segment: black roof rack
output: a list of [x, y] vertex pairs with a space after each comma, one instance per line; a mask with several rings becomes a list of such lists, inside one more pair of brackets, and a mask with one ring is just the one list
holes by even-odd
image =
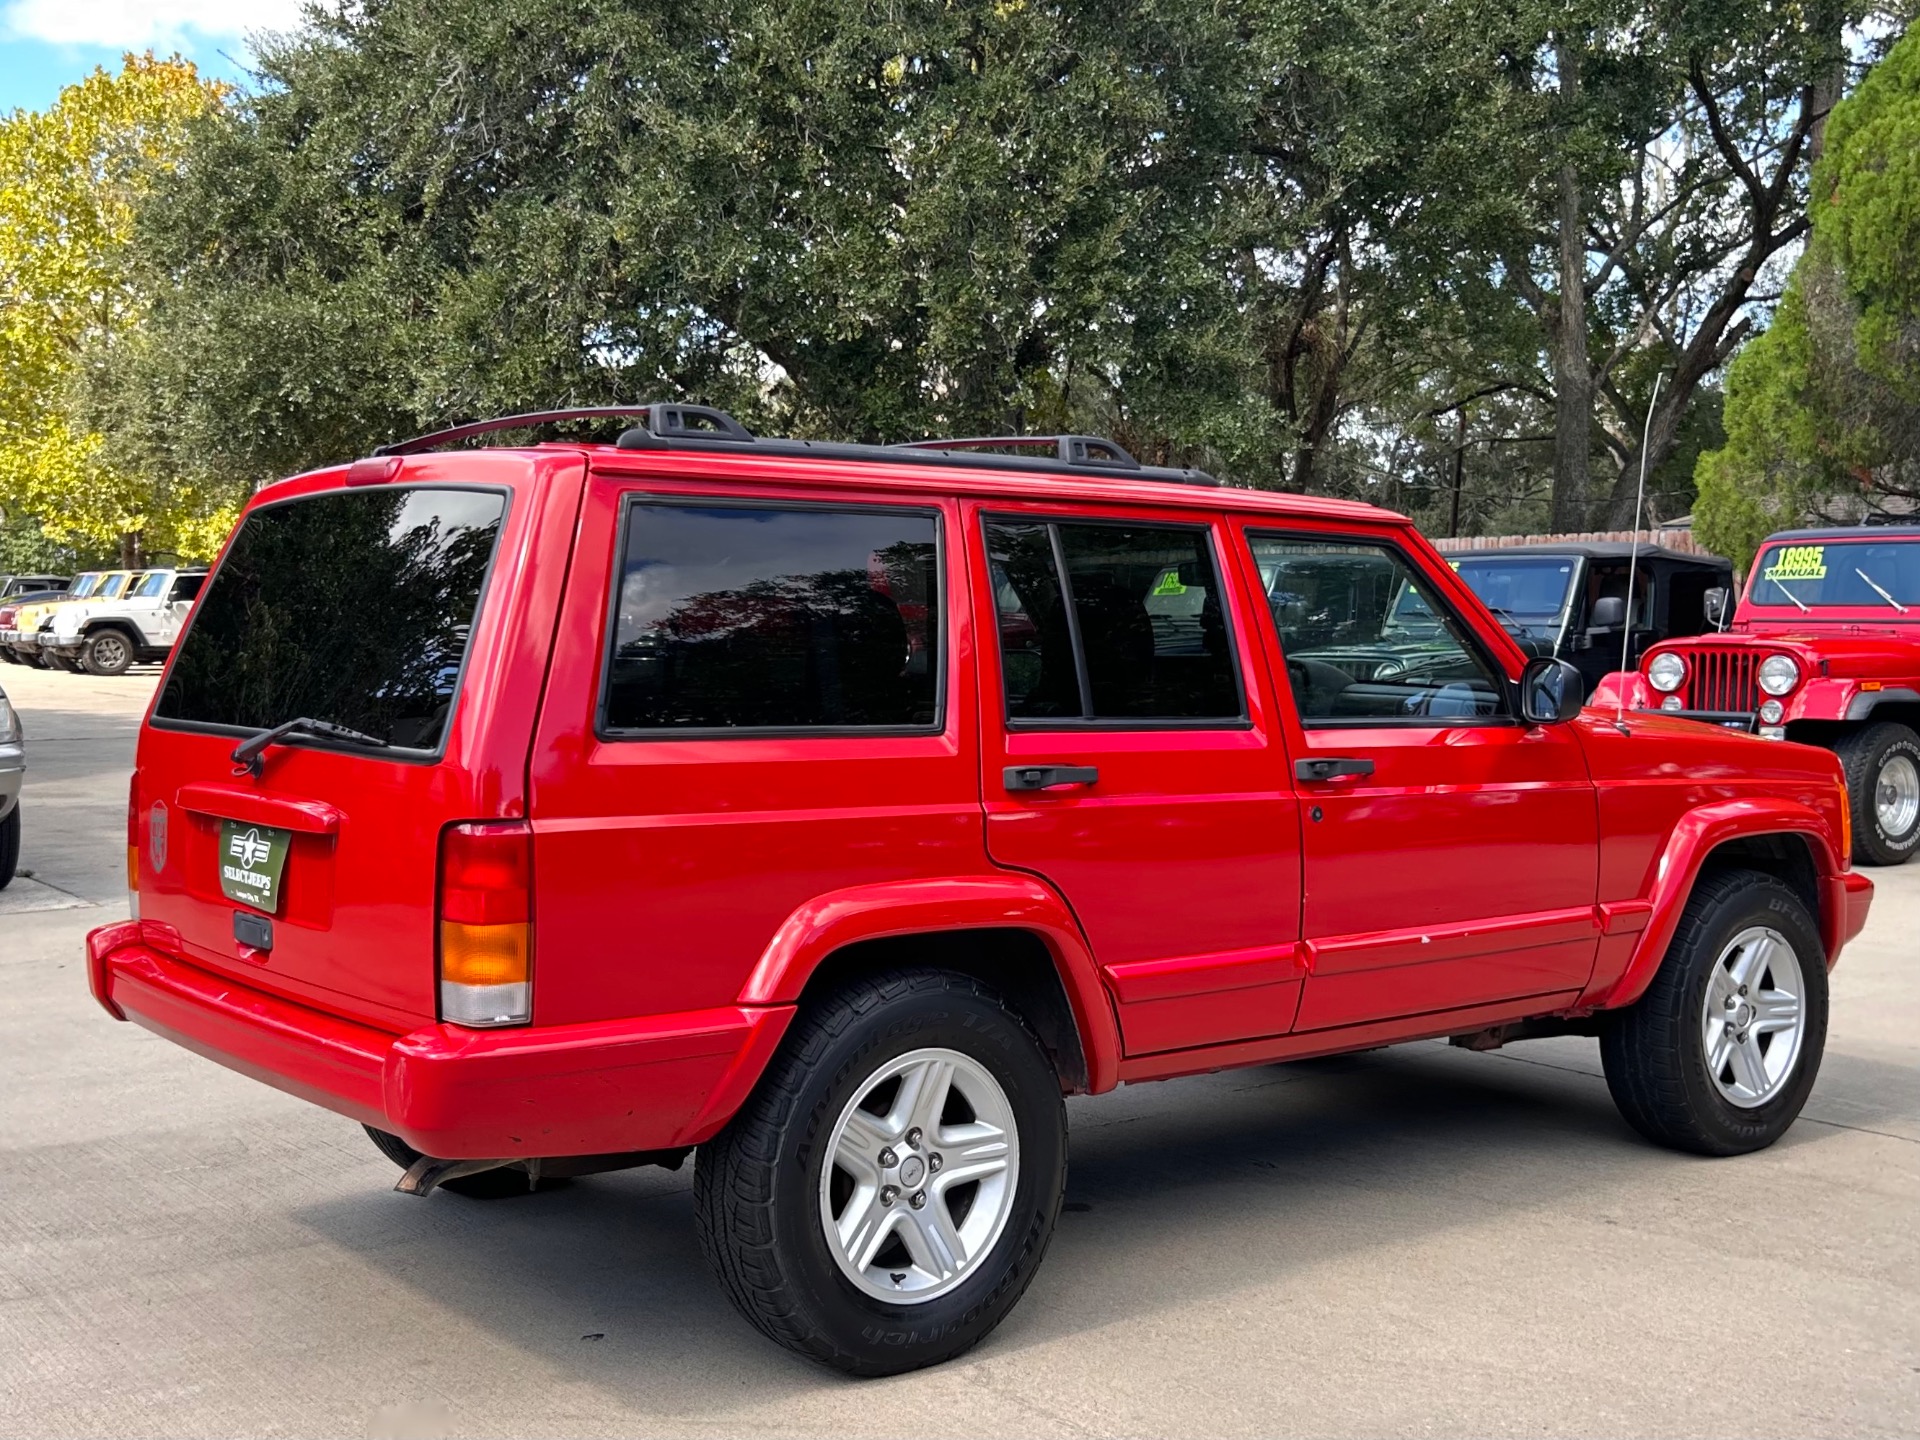
[[[524, 413], [477, 421], [380, 446], [373, 453], [380, 457], [415, 454], [496, 432], [537, 427], [578, 420], [625, 418], [639, 422], [619, 435], [617, 446], [623, 449], [735, 450], [748, 445], [761, 454], [887, 463], [936, 463], [1033, 473], [1098, 474], [1201, 486], [1217, 486], [1222, 482], [1201, 470], [1143, 465], [1122, 447], [1105, 438], [1079, 435], [971, 437], [926, 440], [888, 446], [756, 437], [726, 412], [705, 405], [656, 403], [637, 406], [586, 407]], [[994, 454], [994, 450], [1052, 450], [1051, 455]]]

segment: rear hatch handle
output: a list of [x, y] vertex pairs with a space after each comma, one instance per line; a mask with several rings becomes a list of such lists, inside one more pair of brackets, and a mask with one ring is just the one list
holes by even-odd
[[309, 717], [297, 717], [279, 725], [259, 732], [238, 744], [231, 753], [235, 775], [250, 775], [258, 779], [263, 770], [265, 750], [294, 734], [309, 734], [382, 749], [391, 748], [389, 742], [337, 724]]

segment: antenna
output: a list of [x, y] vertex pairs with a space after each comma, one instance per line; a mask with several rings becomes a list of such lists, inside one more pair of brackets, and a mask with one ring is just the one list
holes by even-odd
[[[1633, 628], [1632, 624], [1635, 580], [1649, 458], [1650, 428], [1665, 370], [1656, 373], [1643, 432], [1642, 454], [1633, 525], [1633, 535], [1630, 548], [1621, 670], [1623, 674], [1629, 670]], [[1624, 710], [1626, 687], [1624, 681], [1617, 689], [1616, 727], [1624, 730]]]

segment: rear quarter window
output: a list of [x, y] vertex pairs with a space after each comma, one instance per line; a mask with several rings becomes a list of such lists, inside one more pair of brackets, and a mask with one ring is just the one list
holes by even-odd
[[602, 730], [611, 735], [869, 730], [932, 730], [940, 726], [942, 595], [938, 516], [931, 511], [744, 504], [686, 504], [635, 499], [627, 508], [602, 703]]

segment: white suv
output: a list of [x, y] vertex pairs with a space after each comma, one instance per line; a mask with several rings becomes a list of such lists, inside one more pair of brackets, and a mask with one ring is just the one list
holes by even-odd
[[164, 661], [184, 625], [193, 602], [205, 580], [206, 570], [155, 569], [146, 571], [117, 600], [86, 601], [60, 606], [48, 619], [37, 637], [43, 654], [76, 662], [89, 673], [101, 676], [119, 675], [137, 660]]

